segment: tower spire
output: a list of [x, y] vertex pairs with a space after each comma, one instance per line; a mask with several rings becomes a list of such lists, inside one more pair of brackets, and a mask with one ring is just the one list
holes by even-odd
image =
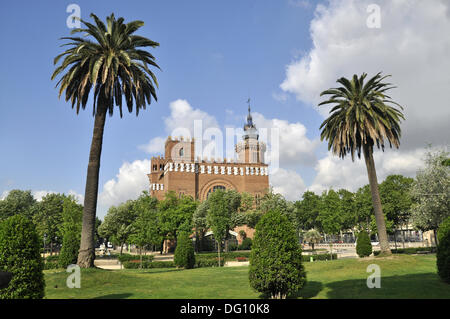
[[250, 103], [250, 99], [249, 97], [247, 101], [248, 105], [248, 111], [247, 122], [245, 126], [244, 125], [244, 130], [246, 130], [248, 128], [253, 128], [255, 127], [252, 120], [251, 111]]

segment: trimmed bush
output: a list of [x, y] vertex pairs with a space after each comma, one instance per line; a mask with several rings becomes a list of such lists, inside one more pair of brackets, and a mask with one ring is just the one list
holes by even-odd
[[[141, 258], [141, 256], [139, 255], [124, 254], [117, 256], [117, 258], [121, 263], [132, 261], [136, 261], [140, 262]], [[153, 261], [154, 257], [153, 255], [142, 255], [142, 261], [149, 262]]]
[[331, 254], [327, 253], [323, 254], [306, 255], [302, 255], [302, 261], [305, 262], [309, 262], [311, 261], [310, 258], [313, 257], [313, 261], [317, 261], [332, 260], [337, 260], [338, 258], [336, 253]]
[[140, 267], [140, 262], [137, 262], [127, 261], [123, 263], [123, 267], [126, 269], [136, 269], [143, 268], [141, 269], [161, 268], [174, 268], [176, 267], [173, 261], [156, 261], [152, 262], [144, 261], [142, 263], [142, 267]]
[[64, 233], [62, 247], [59, 256], [58, 263], [61, 268], [67, 268], [69, 265], [77, 263], [78, 253], [80, 246], [80, 235], [73, 230], [66, 230]]
[[238, 247], [238, 250], [250, 250], [252, 245], [252, 239], [247, 237], [247, 239], [246, 237]]
[[177, 239], [177, 245], [175, 250], [174, 259], [174, 263], [177, 267], [181, 267], [186, 269], [190, 269], [194, 267], [195, 263], [195, 256], [193, 243], [189, 237], [189, 234], [185, 232], [181, 232]]
[[368, 233], [366, 231], [362, 231], [358, 234], [356, 248], [356, 252], [360, 258], [370, 256], [372, 253], [372, 247]]
[[[436, 252], [436, 248], [434, 247], [411, 247], [409, 248], [405, 248], [393, 249], [391, 250], [392, 254], [411, 254], [430, 253], [434, 253]], [[378, 256], [381, 252], [379, 251], [375, 251], [373, 252], [374, 256]]]
[[249, 280], [252, 288], [273, 298], [285, 298], [290, 294], [295, 293], [302, 288], [306, 281], [306, 273], [302, 264], [301, 247], [292, 224], [284, 214], [277, 210], [267, 212], [260, 220], [256, 226], [250, 259]]
[[0, 299], [39, 299], [44, 297], [45, 291], [44, 292], [45, 284], [43, 270], [44, 265], [40, 252], [41, 242], [33, 223], [21, 215], [15, 215], [0, 223], [0, 270], [9, 272], [14, 275], [7, 288], [0, 289]]
[[438, 236], [438, 243], [436, 256], [437, 260], [437, 264], [438, 274], [443, 281], [450, 284], [450, 217], [447, 217], [442, 223], [439, 228], [437, 236]]

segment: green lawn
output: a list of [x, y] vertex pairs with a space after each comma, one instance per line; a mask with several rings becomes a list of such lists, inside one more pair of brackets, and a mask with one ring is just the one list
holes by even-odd
[[[66, 287], [66, 279], [69, 274], [64, 271], [51, 270], [45, 271], [46, 286], [46, 298], [180, 298], [184, 299], [197, 298], [217, 298], [221, 299], [246, 298], [258, 298], [260, 294], [252, 290], [248, 281], [248, 267], [202, 268], [187, 270], [165, 269], [133, 270], [104, 270], [98, 269], [82, 270], [81, 289], [70, 289]], [[324, 261], [305, 264], [308, 283], [295, 297], [302, 298], [450, 298], [450, 285], [441, 282], [436, 273], [436, 262], [435, 255], [398, 255], [393, 257], [383, 258], [361, 259], [344, 259], [332, 261]], [[367, 274], [366, 269], [369, 264], [376, 264], [381, 267], [381, 289], [369, 289], [366, 285]]]

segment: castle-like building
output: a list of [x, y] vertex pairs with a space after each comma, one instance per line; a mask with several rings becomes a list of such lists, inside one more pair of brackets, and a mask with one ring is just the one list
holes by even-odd
[[259, 134], [253, 122], [249, 105], [247, 120], [244, 129], [243, 140], [234, 145], [237, 156], [237, 161], [207, 161], [195, 157], [195, 139], [174, 139], [169, 136], [165, 142], [165, 155], [151, 158], [150, 174], [148, 176], [150, 183], [150, 194], [160, 200], [164, 198], [165, 192], [174, 191], [178, 194], [191, 195], [194, 199], [202, 201], [206, 199], [210, 193], [217, 189], [231, 189], [241, 192], [245, 192], [254, 195], [256, 205], [269, 188], [268, 171], [268, 165], [263, 162], [266, 149], [265, 143], [259, 141]]

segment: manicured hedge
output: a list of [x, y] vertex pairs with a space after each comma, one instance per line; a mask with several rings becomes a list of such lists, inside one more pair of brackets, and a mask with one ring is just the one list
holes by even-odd
[[[142, 265], [142, 269], [159, 268], [174, 268], [176, 267], [173, 261], [153, 261], [151, 262], [147, 261], [143, 261]], [[140, 262], [136, 262], [128, 261], [122, 264], [125, 269], [139, 269], [140, 267]]]
[[195, 260], [194, 247], [191, 239], [189, 238], [189, 234], [185, 232], [181, 232], [177, 239], [177, 244], [174, 255], [174, 262], [176, 266], [182, 268], [189, 269], [193, 268], [195, 264]]
[[358, 235], [356, 243], [356, 252], [360, 258], [371, 256], [372, 252], [372, 247], [369, 235], [366, 231], [361, 231]]
[[[410, 248], [405, 248], [393, 249], [390, 251], [394, 254], [416, 254], [421, 252], [426, 253], [424, 252], [434, 253], [436, 252], [436, 248], [434, 247], [412, 247]], [[378, 256], [380, 253], [380, 251], [374, 251], [374, 256]]]
[[28, 219], [21, 215], [14, 215], [0, 223], [0, 270], [12, 273], [13, 276], [9, 284], [6, 288], [0, 289], [0, 299], [40, 299], [44, 297], [45, 291], [45, 284], [43, 270], [43, 259], [40, 254], [41, 250], [41, 243], [34, 224]]
[[[224, 258], [226, 262], [227, 261], [233, 261], [238, 257], [244, 257], [249, 258], [251, 253], [250, 251], [234, 251], [232, 252], [227, 252], [221, 253], [221, 258]], [[200, 253], [196, 254], [196, 259], [200, 259], [217, 258], [217, 253]]]
[[44, 270], [57, 269], [61, 268], [58, 262], [59, 261], [45, 261], [44, 264], [43, 270], [44, 268]]
[[450, 217], [447, 217], [442, 223], [439, 227], [438, 234], [438, 244], [436, 257], [437, 261], [438, 274], [445, 283], [450, 283]]
[[324, 254], [306, 255], [302, 255], [302, 261], [305, 262], [310, 262], [310, 258], [313, 257], [313, 261], [317, 261], [330, 260], [334, 260], [338, 259], [337, 254], [335, 253], [332, 254], [332, 256], [328, 253]]
[[[123, 254], [121, 255], [120, 255], [116, 258], [122, 263], [132, 261], [140, 261], [141, 259], [140, 255]], [[142, 255], [142, 261], [150, 262], [153, 261], [154, 257], [153, 255]]]

